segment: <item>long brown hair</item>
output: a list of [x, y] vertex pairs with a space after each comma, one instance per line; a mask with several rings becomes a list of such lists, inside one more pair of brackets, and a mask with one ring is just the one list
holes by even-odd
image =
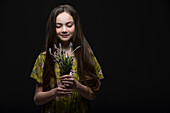
[[75, 55], [77, 60], [77, 67], [79, 78], [80, 78], [79, 81], [83, 84], [87, 86], [92, 89], [93, 92], [98, 91], [98, 90], [100, 86], [100, 82], [96, 75], [96, 73], [94, 63], [92, 56], [92, 54], [93, 54], [90, 46], [84, 36], [80, 22], [79, 16], [78, 15], [76, 11], [72, 6], [68, 5], [60, 5], [52, 10], [49, 16], [46, 28], [46, 55], [44, 67], [43, 76], [43, 90], [45, 91], [50, 90], [50, 78], [53, 77], [55, 81], [55, 87], [57, 87], [56, 79], [56, 75], [54, 70], [54, 66], [55, 64], [53, 60], [53, 58], [49, 53], [49, 49], [50, 47], [53, 53], [54, 51], [54, 44], [56, 44], [58, 46], [59, 41], [57, 36], [55, 26], [56, 28], [56, 18], [60, 13], [65, 12], [69, 13], [73, 18], [75, 25], [75, 31], [73, 36], [71, 39], [71, 40], [73, 44], [73, 48], [74, 50], [77, 46], [81, 46], [82, 47], [75, 51]]

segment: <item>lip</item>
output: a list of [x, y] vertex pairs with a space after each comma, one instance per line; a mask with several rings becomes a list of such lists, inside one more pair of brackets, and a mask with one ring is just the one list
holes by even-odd
[[70, 34], [66, 35], [60, 35], [64, 38], [67, 38], [69, 35]]

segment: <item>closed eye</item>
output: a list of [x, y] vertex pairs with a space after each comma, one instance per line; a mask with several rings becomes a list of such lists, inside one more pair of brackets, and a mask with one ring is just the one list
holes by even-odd
[[[70, 21], [72, 22], [67, 22], [65, 25], [70, 28], [74, 25], [74, 22]], [[56, 28], [60, 28], [64, 25], [62, 23], [56, 23]]]
[[62, 25], [63, 24], [57, 23], [56, 24], [56, 28], [60, 28]]
[[69, 22], [65, 25], [68, 25], [66, 26], [70, 28], [75, 24], [73, 22]]
[[71, 28], [73, 26], [71, 25], [67, 25], [67, 27]]
[[56, 25], [56, 28], [60, 28], [62, 26], [60, 25]]

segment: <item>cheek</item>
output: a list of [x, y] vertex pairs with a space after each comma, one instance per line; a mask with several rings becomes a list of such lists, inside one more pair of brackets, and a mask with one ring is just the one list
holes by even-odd
[[56, 32], [58, 35], [61, 31], [61, 30], [56, 28]]
[[69, 28], [69, 32], [73, 34], [75, 30], [75, 29], [74, 25], [73, 27]]

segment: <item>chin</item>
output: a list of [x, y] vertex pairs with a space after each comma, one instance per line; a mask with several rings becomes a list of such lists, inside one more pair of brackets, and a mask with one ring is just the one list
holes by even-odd
[[70, 37], [66, 38], [60, 38], [62, 37], [58, 38], [61, 40], [59, 41], [65, 42], [69, 41], [71, 38]]

